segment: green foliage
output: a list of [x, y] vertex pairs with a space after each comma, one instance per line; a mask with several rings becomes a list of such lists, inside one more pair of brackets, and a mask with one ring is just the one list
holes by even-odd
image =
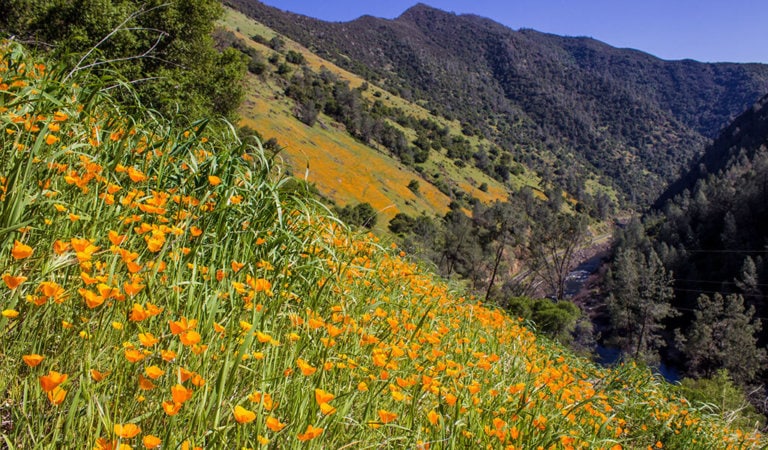
[[768, 220], [768, 151], [765, 144], [768, 133], [768, 96], [764, 98], [732, 122], [693, 165], [657, 202], [658, 210], [647, 216], [644, 226], [649, 236], [644, 236], [643, 225], [631, 222], [617, 240], [618, 248], [640, 247], [647, 253], [651, 248], [659, 255], [667, 270], [675, 272], [675, 306], [680, 312], [680, 318], [669, 323], [670, 327], [680, 328], [679, 335], [689, 340], [681, 348], [685, 362], [683, 368], [692, 376], [712, 375], [719, 367], [728, 368], [737, 383], [748, 384], [766, 378], [764, 352], [756, 348], [755, 342], [764, 343], [768, 335], [755, 318], [768, 316], [768, 308], [764, 288], [768, 283], [768, 268], [765, 263], [764, 254], [768, 230], [764, 225]]
[[285, 42], [281, 37], [277, 36], [274, 36], [269, 42], [269, 44], [270, 48], [271, 48], [277, 52], [282, 52], [285, 47]]
[[[312, 127], [321, 111], [345, 125], [347, 132], [363, 143], [377, 142], [389, 150], [406, 164], [414, 164], [414, 151], [408, 147], [404, 134], [381, 117], [381, 110], [370, 107], [359, 90], [351, 89], [348, 82], [339, 80], [335, 75], [325, 69], [318, 74], [305, 66], [293, 73], [285, 91], [286, 95], [296, 102], [296, 118]], [[287, 64], [282, 64], [286, 69], [284, 75], [290, 70]]]
[[[52, 55], [68, 64], [72, 71], [89, 70], [105, 80], [121, 79], [133, 84], [141, 102], [168, 115], [178, 115], [188, 121], [203, 117], [220, 116], [232, 118], [244, 95], [240, 84], [246, 65], [237, 52], [232, 51], [216, 52], [212, 37], [215, 21], [223, 11], [218, 0], [176, 0], [166, 1], [112, 0], [50, 1], [0, 0], [0, 10], [10, 12], [0, 17], [0, 27], [6, 33], [47, 45], [53, 45]], [[124, 90], [120, 93], [130, 102], [134, 90]]]
[[336, 212], [339, 218], [344, 222], [349, 225], [371, 229], [377, 224], [377, 213], [371, 205], [367, 202], [354, 205], [347, 205], [342, 208], [336, 208]]
[[286, 55], [286, 61], [289, 63], [298, 65], [302, 65], [306, 63], [306, 61], [303, 55], [299, 52], [293, 50], [289, 50]]
[[534, 299], [526, 297], [511, 297], [505, 303], [505, 309], [511, 314], [533, 322], [536, 330], [563, 343], [568, 344], [573, 340], [573, 335], [578, 321], [581, 316], [581, 311], [576, 305], [569, 301], [555, 301], [548, 299]]
[[[564, 299], [567, 277], [578, 257], [578, 253], [588, 240], [587, 220], [584, 216], [561, 213], [562, 196], [556, 192], [550, 200], [549, 208], [543, 208], [537, 212], [536, 222], [538, 226], [532, 227], [531, 236], [525, 249], [530, 263], [531, 270], [536, 273], [556, 299]], [[551, 200], [560, 197], [559, 201]]]
[[306, 198], [306, 185], [286, 178], [271, 156], [233, 136], [234, 127], [210, 127], [206, 120], [186, 127], [138, 107], [128, 116], [90, 76], [64, 80], [59, 69], [47, 70], [27, 59], [18, 45], [10, 45], [0, 73], [3, 130], [1, 137], [0, 258], [3, 264], [0, 372], [0, 441], [4, 448], [121, 448], [160, 445], [164, 448], [416, 448], [429, 441], [448, 448], [492, 448], [506, 444], [531, 448], [573, 445], [578, 448], [645, 447], [687, 448], [764, 447], [762, 436], [729, 428], [720, 418], [704, 415], [673, 394], [669, 386], [633, 364], [606, 369], [574, 356], [559, 344], [540, 338], [504, 312], [478, 303], [377, 243], [338, 224], [321, 205]]
[[408, 183], [407, 188], [413, 192], [413, 193], [418, 194], [420, 185], [418, 180], [413, 179]]
[[744, 429], [761, 429], [765, 426], [766, 420], [765, 416], [759, 414], [749, 401], [743, 390], [733, 381], [727, 369], [719, 369], [711, 377], [698, 379], [686, 378], [681, 381], [679, 388], [680, 393], [696, 407], [703, 407], [710, 410], [712, 414], [718, 415], [723, 421]]
[[611, 265], [607, 280], [608, 297], [607, 302], [610, 320], [613, 328], [613, 343], [619, 346], [625, 353], [633, 358], [652, 363], [658, 362], [658, 350], [666, 345], [663, 333], [665, 329], [664, 321], [678, 314], [670, 302], [674, 298], [671, 275], [664, 267], [658, 256], [652, 249], [648, 255], [628, 247], [619, 251]]
[[703, 294], [699, 296], [697, 309], [694, 313], [694, 319], [685, 338], [681, 339], [682, 348], [688, 359], [688, 372], [695, 376], [712, 376], [715, 371], [722, 368], [728, 371], [736, 382], [742, 385], [753, 381], [766, 360], [766, 350], [758, 347], [757, 336], [762, 327], [760, 321], [754, 317], [755, 313], [754, 307], [745, 308], [744, 301], [740, 295], [733, 294], [726, 296], [716, 293], [712, 298]]

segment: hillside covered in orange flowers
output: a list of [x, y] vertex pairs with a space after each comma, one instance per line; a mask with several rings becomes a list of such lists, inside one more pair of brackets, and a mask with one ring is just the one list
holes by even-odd
[[257, 147], [243, 144], [221, 124], [198, 122], [184, 128], [146, 110], [116, 105], [98, 82], [80, 73], [68, 81], [56, 66], [34, 58], [14, 42], [0, 46], [0, 147], [0, 264], [2, 268], [0, 382], [0, 437], [8, 449], [47, 448], [556, 448], [762, 448], [766, 443], [760, 434], [731, 428], [723, 419], [694, 408], [648, 370], [630, 365], [604, 369], [537, 335], [505, 312], [482, 304], [407, 260], [407, 256], [374, 238], [349, 231]]

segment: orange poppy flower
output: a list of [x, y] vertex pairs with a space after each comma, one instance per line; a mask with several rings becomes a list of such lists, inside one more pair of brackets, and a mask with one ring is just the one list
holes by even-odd
[[57, 387], [50, 391], [46, 393], [47, 397], [52, 405], [58, 405], [62, 403], [66, 397], [67, 391], [62, 388], [57, 386]]
[[156, 386], [151, 380], [147, 378], [140, 374], [138, 376], [138, 384], [140, 389], [146, 391], [153, 390]]
[[20, 242], [20, 241], [16, 240], [12, 249], [11, 254], [14, 259], [18, 260], [27, 258], [33, 254], [34, 250], [33, 248]]
[[136, 183], [147, 180], [147, 176], [140, 170], [136, 169], [133, 167], [129, 167], [128, 169], [127, 167], [127, 172], [130, 179], [135, 183]]
[[304, 433], [299, 434], [297, 437], [302, 442], [314, 439], [321, 435], [325, 429], [316, 427], [312, 425], [308, 425]]
[[52, 391], [61, 384], [65, 382], [68, 378], [68, 374], [64, 374], [54, 371], [49, 371], [48, 375], [40, 376], [39, 381], [43, 391], [48, 392]]
[[385, 424], [389, 423], [393, 421], [397, 418], [397, 414], [383, 409], [378, 410], [378, 415], [379, 417], [381, 422]]
[[189, 389], [179, 384], [175, 384], [171, 389], [172, 397], [175, 403], [182, 404], [192, 398], [194, 392], [190, 389]]
[[271, 291], [271, 284], [268, 280], [261, 278], [256, 279], [251, 283], [249, 283], [256, 292], [267, 292], [267, 293]]
[[147, 449], [153, 449], [158, 447], [162, 444], [162, 440], [160, 438], [153, 435], [147, 435], [143, 438], [142, 442], [146, 450]]
[[162, 403], [162, 407], [165, 413], [170, 416], [174, 416], [175, 415], [180, 411], [182, 404], [171, 401], [166, 401]]
[[153, 379], [157, 379], [166, 373], [156, 365], [152, 365], [145, 368], [145, 372], [148, 377]]
[[265, 333], [264, 333], [257, 331], [256, 334], [257, 340], [261, 343], [267, 343], [271, 341], [272, 341], [272, 337]]
[[37, 354], [28, 354], [22, 356], [22, 361], [23, 359], [24, 363], [30, 367], [35, 367], [41, 363], [45, 357], [41, 355]]
[[172, 361], [176, 358], [177, 354], [177, 353], [171, 350], [161, 350], [160, 354], [162, 359], [167, 362], [171, 362]]
[[115, 434], [119, 437], [123, 439], [130, 439], [141, 433], [141, 430], [139, 426], [132, 423], [126, 424], [114, 424], [113, 430]]
[[238, 405], [234, 408], [233, 413], [234, 417], [237, 422], [242, 424], [246, 423], [250, 423], [256, 419], [256, 413], [252, 411], [246, 409]]
[[195, 328], [198, 322], [196, 319], [189, 320], [185, 317], [182, 317], [179, 321], [169, 321], [169, 326], [172, 334], [177, 335], [185, 331]]
[[319, 406], [322, 414], [325, 415], [329, 415], [334, 413], [338, 410], [336, 408], [327, 403], [321, 403]]
[[70, 249], [70, 245], [68, 242], [65, 242], [60, 240], [56, 240], [53, 244], [53, 250], [57, 255], [61, 255]]
[[315, 396], [317, 403], [321, 405], [321, 404], [330, 402], [331, 401], [335, 398], [335, 395], [327, 392], [321, 389], [315, 389]]
[[140, 350], [131, 348], [127, 348], [124, 352], [125, 357], [129, 362], [134, 363], [138, 362], [144, 359], [145, 355]]
[[151, 347], [155, 345], [159, 342], [159, 339], [155, 337], [152, 333], [146, 332], [148, 333], [139, 333], [138, 336], [141, 345], [147, 347]]
[[13, 309], [5, 309], [0, 314], [4, 317], [11, 319], [17, 318], [19, 316], [19, 312], [17, 310]]
[[21, 276], [13, 276], [7, 273], [2, 276], [4, 282], [9, 289], [14, 290], [25, 281], [27, 280], [27, 277]]
[[299, 358], [296, 362], [301, 371], [304, 376], [309, 376], [315, 373], [317, 369], [304, 360]]
[[94, 381], [99, 382], [106, 378], [111, 372], [101, 372], [95, 369], [91, 369], [90, 372], [91, 377]]
[[266, 420], [266, 425], [270, 430], [274, 432], [278, 432], [284, 428], [287, 424], [281, 422], [276, 418], [272, 416], [269, 416]]
[[200, 342], [202, 336], [197, 332], [193, 330], [188, 331], [184, 332], [180, 335], [180, 340], [183, 345], [188, 346], [194, 345]]

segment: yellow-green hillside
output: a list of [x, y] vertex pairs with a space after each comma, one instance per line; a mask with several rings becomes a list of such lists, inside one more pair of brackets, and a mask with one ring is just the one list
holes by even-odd
[[19, 46], [5, 43], [0, 47], [0, 152], [0, 263], [1, 269], [0, 446], [10, 449], [57, 448], [542, 448], [759, 448], [766, 444], [760, 435], [738, 431], [675, 398], [666, 384], [636, 366], [602, 369], [535, 335], [518, 320], [459, 293], [372, 237], [352, 234], [301, 193], [259, 149], [241, 145], [222, 127], [201, 123], [185, 130], [141, 110], [121, 110], [84, 75], [66, 83], [55, 69], [29, 59]]
[[[271, 75], [257, 76], [250, 75], [247, 79], [246, 99], [241, 110], [244, 124], [256, 129], [265, 137], [275, 137], [284, 149], [282, 153], [288, 165], [296, 174], [315, 184], [322, 194], [341, 204], [368, 202], [380, 213], [386, 224], [398, 211], [416, 215], [425, 212], [430, 215], [446, 213], [451, 200], [412, 168], [405, 166], [385, 150], [363, 144], [344, 132], [343, 127], [327, 116], [321, 114], [320, 123], [310, 128], [294, 117], [293, 102], [285, 96], [279, 83]], [[456, 168], [450, 158], [435, 151], [424, 166], [424, 173], [439, 173], [441, 177], [470, 195], [486, 203], [507, 198], [507, 187], [473, 167]], [[269, 47], [249, 39], [256, 34], [268, 40], [277, 35], [274, 31], [236, 11], [227, 8], [222, 25], [265, 55], [274, 53]], [[429, 118], [447, 127], [455, 134], [461, 134], [461, 127], [458, 121], [450, 121], [432, 115], [426, 109], [373, 85], [364, 94], [370, 99], [377, 98], [388, 107], [398, 108], [415, 118]], [[325, 68], [355, 88], [363, 84], [365, 80], [321, 58], [297, 43], [281, 36], [286, 43], [286, 49], [301, 53], [312, 70], [318, 71]], [[538, 186], [539, 180], [528, 172], [520, 176], [513, 176], [511, 186], [517, 188], [524, 185]], [[421, 181], [420, 196], [407, 189], [408, 182], [415, 179]], [[471, 145], [477, 145], [479, 137], [469, 137]], [[487, 192], [477, 189], [483, 182], [488, 186]]]

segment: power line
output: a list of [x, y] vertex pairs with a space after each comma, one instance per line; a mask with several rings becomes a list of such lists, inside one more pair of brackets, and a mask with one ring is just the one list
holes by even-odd
[[[672, 281], [679, 282], [695, 283], [714, 284], [719, 284], [738, 285], [738, 283], [734, 281], [727, 281], [705, 280], [701, 280], [679, 279], [675, 279]], [[762, 283], [755, 283], [754, 286], [763, 286], [768, 287], [768, 284]]]
[[736, 253], [740, 254], [751, 253], [768, 253], [768, 250], [749, 250], [745, 249], [741, 250], [715, 250], [693, 249], [688, 249], [684, 248], [680, 250], [680, 252], [697, 253]]

